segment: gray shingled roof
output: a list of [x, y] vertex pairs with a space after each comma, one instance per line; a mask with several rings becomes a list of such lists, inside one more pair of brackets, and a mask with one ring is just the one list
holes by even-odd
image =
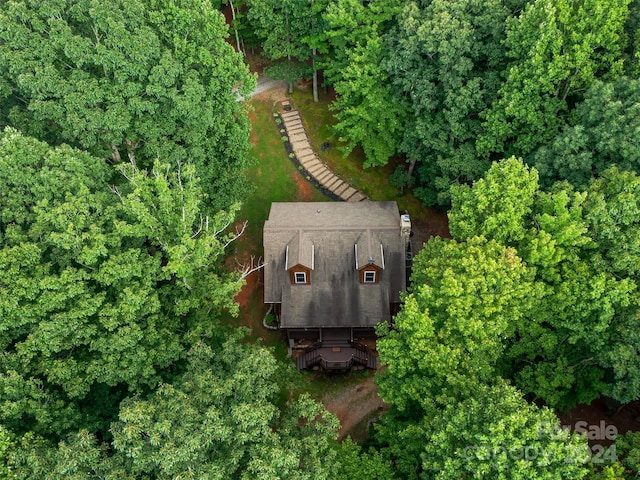
[[[353, 203], [323, 202], [319, 203], [273, 203], [269, 217], [264, 227], [265, 271], [265, 303], [282, 303], [281, 327], [372, 326], [389, 319], [389, 302], [399, 302], [399, 292], [405, 289], [405, 244], [400, 235], [400, 218], [396, 202], [363, 202]], [[359, 268], [372, 261], [381, 268], [378, 284], [359, 284], [359, 273], [356, 269], [356, 243]], [[291, 285], [286, 262], [290, 268], [298, 263], [312, 268], [310, 285]]]

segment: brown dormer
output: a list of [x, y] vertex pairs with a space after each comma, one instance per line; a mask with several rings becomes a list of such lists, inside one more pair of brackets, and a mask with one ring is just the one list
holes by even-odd
[[382, 270], [381, 268], [374, 264], [368, 264], [359, 268], [360, 284], [378, 284]]
[[306, 239], [302, 231], [298, 231], [286, 247], [285, 254], [285, 269], [290, 273], [290, 280], [292, 285], [311, 285], [311, 272], [314, 268], [315, 264], [315, 246]]
[[302, 265], [298, 264], [289, 269], [290, 278], [292, 285], [311, 285], [311, 269]]
[[358, 271], [360, 284], [378, 284], [380, 280], [380, 276], [385, 268], [384, 247], [372, 233], [370, 229], [366, 229], [359, 237], [354, 246], [355, 262], [355, 267]]

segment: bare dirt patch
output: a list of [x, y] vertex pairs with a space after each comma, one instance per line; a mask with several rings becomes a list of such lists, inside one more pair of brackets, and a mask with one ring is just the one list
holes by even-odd
[[373, 380], [372, 375], [363, 382], [356, 385], [351, 385], [344, 389], [323, 398], [323, 403], [328, 410], [338, 417], [341, 425], [338, 438], [339, 442], [349, 435], [357, 442], [363, 441], [367, 437], [369, 423], [377, 419], [388, 408], [378, 395], [378, 389]]
[[235, 299], [241, 310], [245, 309], [248, 305], [250, 299], [254, 296], [260, 295], [263, 299], [263, 292], [260, 272], [254, 272], [245, 279], [245, 283], [238, 294], [236, 295]]
[[275, 87], [253, 95], [251, 100], [256, 100], [264, 102], [272, 101], [274, 105], [287, 99], [287, 94], [286, 87]]
[[298, 190], [298, 197], [299, 201], [305, 202], [307, 201], [311, 201], [313, 196], [313, 189], [309, 182], [304, 179], [299, 173], [294, 173], [293, 177], [296, 183]]
[[428, 241], [431, 237], [452, 238], [449, 229], [447, 213], [431, 207], [425, 208], [426, 214], [419, 218], [411, 217], [413, 235], [412, 239], [413, 255], [417, 254], [423, 247], [424, 243]]

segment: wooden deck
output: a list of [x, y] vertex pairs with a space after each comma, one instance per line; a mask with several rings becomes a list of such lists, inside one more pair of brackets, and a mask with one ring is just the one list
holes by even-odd
[[360, 365], [372, 369], [376, 369], [377, 365], [377, 356], [364, 346], [353, 342], [343, 342], [320, 342], [310, 347], [298, 356], [297, 361], [297, 367], [301, 370], [311, 368], [317, 365], [321, 367], [325, 370], [347, 370], [356, 365]]

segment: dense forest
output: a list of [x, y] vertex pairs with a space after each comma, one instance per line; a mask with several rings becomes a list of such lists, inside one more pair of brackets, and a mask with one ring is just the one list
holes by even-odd
[[[586, 437], [561, 428], [557, 413], [603, 398], [618, 410], [640, 398], [640, 0], [236, 0], [0, 0], [0, 467], [0, 479], [452, 479], [635, 479], [640, 471], [640, 433], [628, 432], [600, 451], [590, 449]], [[377, 346], [384, 368], [375, 374], [380, 396], [390, 408], [372, 428], [367, 442], [336, 441], [339, 421], [309, 394], [293, 394], [291, 368], [229, 321], [239, 310], [234, 300], [247, 275], [226, 262], [238, 237], [237, 214], [253, 185], [241, 174], [250, 164], [250, 105], [244, 101], [257, 83], [244, 58], [250, 50], [269, 61], [265, 75], [288, 80], [291, 91], [301, 78], [334, 94], [335, 136], [345, 155], [361, 149], [366, 167], [396, 166], [388, 182], [411, 191], [425, 205], [448, 209], [452, 239], [431, 238], [414, 260], [411, 286], [392, 325], [380, 325]]]

